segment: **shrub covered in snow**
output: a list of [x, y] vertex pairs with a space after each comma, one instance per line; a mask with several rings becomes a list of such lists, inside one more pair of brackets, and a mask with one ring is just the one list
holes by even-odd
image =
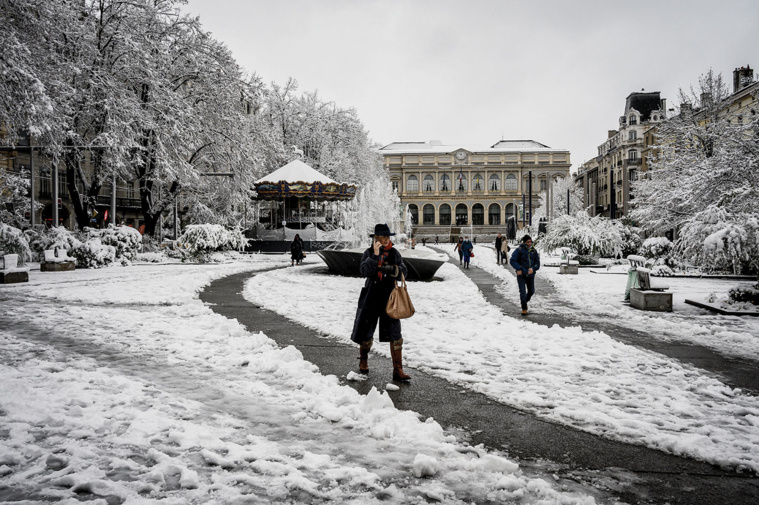
[[116, 261], [116, 248], [109, 245], [103, 245], [100, 239], [95, 237], [91, 237], [85, 242], [74, 248], [70, 252], [77, 260], [77, 266], [84, 268], [99, 268], [111, 265]]
[[200, 224], [198, 225], [190, 225], [186, 227], [184, 232], [178, 241], [182, 251], [190, 258], [199, 261], [210, 261], [212, 253], [222, 251], [240, 250], [246, 246], [249, 240], [244, 237], [243, 231], [238, 228], [231, 230], [227, 230], [223, 226], [215, 224]]
[[30, 244], [30, 246], [37, 259], [41, 261], [43, 258], [43, 251], [48, 250], [62, 249], [67, 251], [71, 251], [82, 244], [77, 235], [61, 226], [47, 228], [43, 232], [39, 232], [29, 229], [24, 232]]
[[553, 250], [562, 247], [569, 247], [575, 250], [580, 256], [597, 256], [614, 257], [621, 253], [623, 240], [619, 227], [610, 220], [601, 216], [591, 217], [583, 210], [571, 216], [565, 215], [556, 218], [549, 224], [547, 233], [542, 237], [540, 244], [544, 250]]
[[134, 258], [135, 261], [150, 263], [162, 263], [166, 261], [166, 256], [160, 252], [146, 252], [144, 253], [137, 253]]
[[19, 229], [4, 223], [0, 223], [0, 250], [7, 254], [17, 254], [19, 258], [19, 264], [24, 264], [25, 261], [33, 259], [31, 250], [28, 242], [23, 232]]
[[729, 299], [736, 302], [746, 302], [751, 303], [754, 305], [759, 305], [759, 282], [756, 285], [747, 287], [740, 287], [732, 288], [729, 292]]
[[638, 254], [643, 241], [640, 235], [640, 229], [634, 226], [627, 220], [623, 218], [622, 220], [617, 220], [615, 222], [619, 228], [622, 240], [621, 247], [621, 254], [623, 258], [625, 258], [630, 255]]
[[131, 227], [125, 226], [117, 226], [109, 225], [107, 229], [97, 230], [102, 244], [113, 246], [116, 251], [116, 259], [122, 259], [133, 260], [142, 247], [142, 236], [139, 231]]
[[641, 244], [638, 254], [648, 259], [657, 260], [662, 259], [666, 260], [671, 257], [674, 247], [673, 243], [665, 237], [650, 237]]

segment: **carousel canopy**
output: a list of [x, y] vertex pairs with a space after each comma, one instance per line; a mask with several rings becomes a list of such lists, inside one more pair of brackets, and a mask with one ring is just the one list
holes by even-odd
[[355, 197], [355, 186], [337, 182], [322, 174], [300, 160], [294, 160], [268, 175], [254, 182], [258, 200], [277, 200], [288, 197], [310, 197], [316, 199], [339, 200], [349, 200]]

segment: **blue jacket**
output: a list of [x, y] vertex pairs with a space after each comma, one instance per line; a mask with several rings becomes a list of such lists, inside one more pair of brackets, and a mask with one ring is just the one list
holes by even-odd
[[461, 246], [461, 249], [465, 257], [470, 257], [473, 250], [473, 246], [472, 242], [468, 240], [464, 240], [464, 241]]
[[517, 271], [522, 270], [522, 275], [527, 275], [528, 269], [533, 268], [533, 275], [540, 267], [540, 259], [537, 250], [533, 247], [528, 248], [524, 243], [513, 251], [510, 261], [511, 266]]

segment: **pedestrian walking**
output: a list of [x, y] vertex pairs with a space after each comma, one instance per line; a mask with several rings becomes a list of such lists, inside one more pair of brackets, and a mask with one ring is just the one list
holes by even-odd
[[538, 252], [533, 246], [533, 241], [529, 235], [525, 235], [522, 239], [522, 243], [515, 250], [511, 257], [510, 263], [516, 272], [520, 295], [520, 299], [522, 311], [522, 315], [527, 315], [529, 301], [535, 292], [534, 279], [535, 281], [535, 274], [540, 267], [540, 260]]
[[438, 239], [438, 235], [436, 235], [435, 238], [435, 245], [438, 245], [439, 240]]
[[460, 265], [463, 265], [463, 252], [462, 248], [463, 242], [463, 238], [461, 237], [460, 236], [454, 248], [454, 251], [457, 251], [459, 257]]
[[373, 235], [373, 244], [363, 253], [360, 265], [361, 275], [367, 278], [360, 294], [351, 340], [360, 345], [359, 372], [369, 373], [368, 356], [371, 348], [376, 327], [379, 321], [379, 342], [389, 342], [393, 366], [393, 380], [407, 382], [412, 378], [404, 373], [402, 367], [402, 348], [403, 342], [400, 320], [391, 318], [386, 312], [387, 302], [399, 276], [407, 276], [407, 268], [399, 251], [394, 248], [390, 237], [396, 235], [389, 230], [388, 224], [376, 224]]
[[508, 239], [505, 237], [503, 237], [500, 251], [501, 257], [504, 265], [508, 263], [508, 254], [510, 250], [510, 247], [508, 243]]
[[291, 244], [291, 266], [300, 264], [303, 258], [303, 253], [304, 245], [302, 240], [299, 236], [299, 234], [296, 234], [294, 239]]
[[464, 266], [467, 270], [470, 265], [470, 260], [473, 255], [473, 245], [467, 236], [464, 240], [461, 247], [463, 255]]
[[501, 251], [501, 247], [503, 239], [501, 233], [498, 233], [495, 239], [495, 249], [497, 264], [501, 265], [503, 257]]

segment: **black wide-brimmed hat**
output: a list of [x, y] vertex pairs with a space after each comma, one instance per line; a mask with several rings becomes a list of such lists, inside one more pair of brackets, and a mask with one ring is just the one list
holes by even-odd
[[376, 224], [375, 226], [374, 233], [369, 235], [370, 237], [379, 236], [393, 236], [396, 234], [390, 232], [390, 229], [387, 224]]

